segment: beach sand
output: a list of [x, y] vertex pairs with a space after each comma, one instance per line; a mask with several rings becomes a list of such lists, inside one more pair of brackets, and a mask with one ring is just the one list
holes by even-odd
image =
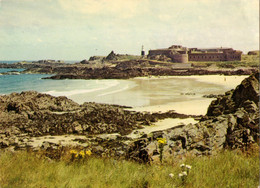
[[[94, 102], [111, 104], [115, 104], [134, 107], [127, 110], [143, 112], [166, 112], [170, 110], [173, 110], [178, 113], [193, 115], [205, 115], [210, 104], [214, 98], [204, 98], [203, 95], [216, 94], [223, 94], [239, 85], [244, 78], [249, 76], [235, 76], [213, 75], [206, 75], [204, 76], [175, 76], [153, 77], [150, 78], [146, 77], [136, 78], [125, 81], [122, 90], [119, 89], [118, 92], [108, 91], [104, 93], [95, 94]], [[190, 118], [184, 119], [170, 119], [170, 118], [158, 122], [151, 126], [141, 130], [139, 132], [148, 133], [157, 130], [164, 130], [181, 124], [196, 123], [194, 119]], [[83, 93], [78, 95], [68, 96], [73, 100], [80, 103], [89, 102], [87, 97], [85, 97]], [[135, 136], [132, 132], [131, 137], [136, 137], [139, 133]]]
[[138, 111], [159, 112], [163, 112], [171, 110], [174, 110], [179, 113], [195, 115], [205, 115], [207, 109], [213, 98], [210, 99], [202, 97], [203, 95], [214, 94], [224, 94], [225, 92], [235, 88], [242, 80], [249, 76], [235, 76], [213, 75], [206, 75], [204, 76], [175, 76], [153, 77], [150, 78], [146, 77], [137, 78], [126, 80], [119, 80], [119, 84], [116, 88], [112, 87], [110, 89], [93, 93], [83, 93], [71, 95], [67, 97], [81, 104], [85, 102], [92, 102], [114, 104], [133, 107], [131, 110]]
[[[146, 92], [146, 94], [150, 100], [150, 105], [138, 106], [135, 107], [131, 110], [137, 111], [160, 112], [165, 112], [170, 110], [174, 110], [179, 113], [194, 115], [205, 115], [208, 107], [214, 98], [206, 98], [202, 97], [203, 95], [214, 94], [223, 94], [228, 91], [235, 88], [236, 86], [240, 84], [242, 80], [249, 76], [235, 76], [213, 75], [207, 75], [203, 76], [177, 76], [154, 78], [135, 78], [139, 86], [143, 87]], [[169, 83], [177, 85], [177, 87], [169, 87]], [[155, 95], [162, 92], [162, 96]], [[155, 82], [157, 84], [151, 84], [151, 82]], [[147, 92], [147, 87], [151, 91]], [[185, 80], [185, 83], [180, 80]], [[180, 83], [174, 83], [174, 81], [178, 82]], [[144, 86], [147, 84], [148, 86]]]
[[150, 134], [151, 132], [165, 130], [176, 126], [185, 124], [186, 125], [191, 123], [193, 124], [199, 122], [193, 119], [195, 118], [187, 118], [183, 119], [177, 118], [167, 118], [165, 119], [164, 119], [154, 123], [153, 125], [149, 126], [145, 126], [144, 128], [136, 130], [135, 130], [130, 134], [126, 136], [132, 138], [137, 138], [143, 135], [144, 134]]

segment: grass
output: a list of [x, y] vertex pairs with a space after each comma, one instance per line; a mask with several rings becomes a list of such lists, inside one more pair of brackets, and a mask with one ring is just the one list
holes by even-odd
[[[188, 157], [184, 161], [180, 161], [169, 159], [161, 165], [159, 164], [146, 165], [128, 161], [118, 161], [111, 159], [104, 159], [91, 157], [84, 161], [70, 163], [66, 160], [53, 161], [33, 153], [21, 152], [14, 153], [4, 152], [0, 153], [0, 188], [9, 187], [78, 187], [100, 188], [107, 187], [132, 188], [159, 187], [197, 187], [201, 188], [205, 187], [257, 187], [259, 184], [259, 164], [258, 147], [248, 155], [240, 152], [228, 151], [222, 152], [215, 156], [208, 156], [196, 158]], [[178, 176], [181, 171], [180, 164], [183, 163], [193, 166], [184, 183]], [[174, 174], [173, 178], [169, 177], [170, 172]]]

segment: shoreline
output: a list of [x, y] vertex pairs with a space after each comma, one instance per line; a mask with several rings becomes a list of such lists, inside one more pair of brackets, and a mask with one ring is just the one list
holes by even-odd
[[[119, 90], [119, 92], [112, 91], [97, 95], [96, 100], [90, 101], [86, 100], [88, 95], [80, 94], [76, 94], [67, 97], [82, 105], [85, 102], [92, 102], [103, 103], [111, 105], [131, 106], [132, 108], [128, 111], [149, 112], [165, 112], [170, 110], [174, 110], [178, 113], [193, 115], [205, 115], [208, 106], [214, 98], [204, 98], [203, 95], [208, 94], [223, 94], [227, 91], [233, 89], [240, 84], [242, 80], [249, 76], [234, 76], [212, 75], [207, 75], [203, 76], [186, 76], [188, 77], [176, 76], [152, 77], [151, 78], [145, 77], [140, 77], [128, 80], [126, 80], [131, 86], [128, 88], [123, 90]], [[181, 84], [185, 84], [190, 87], [198, 87], [193, 90], [180, 90]], [[200, 89], [209, 86], [203, 91], [197, 91]], [[181, 82], [176, 86], [171, 86], [178, 83], [176, 82]], [[183, 80], [187, 83], [182, 83]], [[176, 92], [174, 94], [174, 87]]]

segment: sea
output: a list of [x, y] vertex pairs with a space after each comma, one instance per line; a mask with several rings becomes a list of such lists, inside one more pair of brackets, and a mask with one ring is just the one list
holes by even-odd
[[[74, 80], [69, 79], [61, 80], [42, 79], [53, 75], [43, 74], [20, 74], [14, 75], [10, 74], [1, 74], [13, 71], [22, 71], [25, 69], [20, 69], [0, 68], [0, 90], [0, 95], [4, 95], [9, 94], [15, 92], [19, 93], [23, 91], [37, 91], [43, 93], [49, 94], [55, 96], [65, 96], [71, 98], [75, 101], [79, 103], [88, 102], [102, 102], [102, 98], [107, 95], [111, 95], [118, 92], [134, 87], [136, 85], [134, 82], [126, 80], [117, 80], [113, 79], [105, 80], [107, 79], [99, 80], [84, 80], [80, 79]], [[11, 64], [20, 61], [0, 61], [0, 63], [7, 63]], [[75, 97], [74, 95], [83, 95], [79, 97]], [[76, 61], [65, 61], [71, 63]], [[97, 97], [101, 99], [98, 101]]]

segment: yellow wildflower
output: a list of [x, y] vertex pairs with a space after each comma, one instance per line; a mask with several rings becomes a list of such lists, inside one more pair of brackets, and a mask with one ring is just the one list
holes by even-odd
[[77, 151], [75, 150], [70, 150], [70, 154], [75, 155], [77, 154]]
[[85, 155], [85, 152], [83, 150], [79, 152], [79, 157], [80, 155], [83, 159]]
[[166, 143], [166, 138], [157, 138], [157, 142], [160, 144], [166, 144], [167, 142]]
[[90, 150], [86, 150], [85, 154], [86, 152], [86, 155], [90, 156], [92, 153]]

